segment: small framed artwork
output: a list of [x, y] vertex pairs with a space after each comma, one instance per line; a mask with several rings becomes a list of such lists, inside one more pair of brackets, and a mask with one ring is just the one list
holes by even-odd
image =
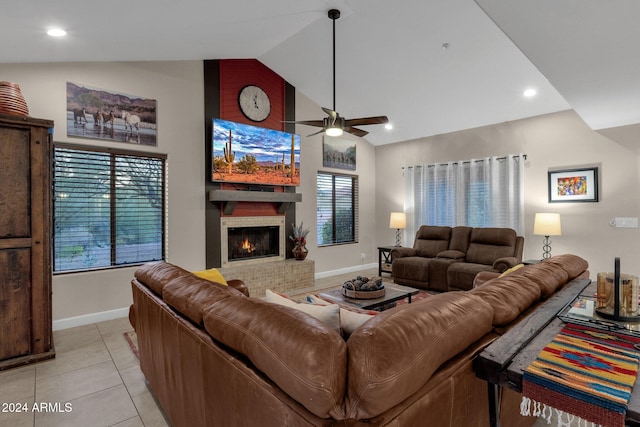
[[356, 142], [350, 140], [333, 137], [323, 136], [323, 167], [337, 168], [341, 169], [356, 170]]
[[598, 202], [598, 167], [593, 167], [589, 168], [582, 168], [548, 171], [548, 183], [549, 203], [584, 202]]

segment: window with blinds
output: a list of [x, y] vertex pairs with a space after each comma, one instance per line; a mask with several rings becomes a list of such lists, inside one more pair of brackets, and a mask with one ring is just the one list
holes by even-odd
[[358, 239], [358, 181], [357, 176], [337, 174], [325, 172], [318, 172], [317, 177], [317, 236], [318, 246], [322, 246], [349, 243], [356, 243]]
[[166, 156], [143, 153], [136, 153], [83, 147], [79, 148], [57, 144], [54, 153], [54, 272], [78, 271], [134, 264], [164, 259], [165, 247], [165, 166]]

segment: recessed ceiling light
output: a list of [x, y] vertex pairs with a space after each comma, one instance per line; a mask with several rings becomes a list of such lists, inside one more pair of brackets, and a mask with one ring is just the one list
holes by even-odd
[[60, 28], [52, 28], [47, 31], [47, 33], [48, 35], [54, 37], [62, 37], [66, 35], [67, 33], [64, 29]]
[[526, 97], [532, 97], [536, 95], [537, 93], [538, 92], [534, 89], [530, 88], [530, 89], [525, 90], [523, 94]]
[[389, 130], [393, 129], [393, 125], [390, 123], [386, 123], [385, 125], [385, 129]]

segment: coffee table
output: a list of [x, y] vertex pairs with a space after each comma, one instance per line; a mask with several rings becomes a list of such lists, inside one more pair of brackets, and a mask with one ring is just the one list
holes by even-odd
[[411, 303], [412, 296], [417, 294], [420, 290], [392, 283], [384, 282], [385, 294], [383, 297], [372, 299], [357, 299], [344, 296], [341, 287], [335, 289], [319, 292], [318, 295], [323, 298], [334, 301], [339, 304], [344, 304], [356, 307], [362, 309], [381, 311], [388, 307], [392, 303], [408, 298], [408, 303]]

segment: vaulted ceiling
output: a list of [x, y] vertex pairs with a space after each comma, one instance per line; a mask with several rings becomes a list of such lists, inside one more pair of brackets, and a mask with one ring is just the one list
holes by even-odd
[[[75, 0], [56, 2], [39, 1], [4, 3], [0, 17], [0, 63], [45, 62], [187, 60], [241, 58], [258, 58], [320, 106], [332, 107], [331, 21], [327, 16], [328, 9], [339, 8], [343, 15], [336, 21], [336, 110], [347, 118], [387, 114], [395, 128], [389, 131], [378, 125], [365, 127], [371, 133], [366, 137], [374, 146], [508, 121], [573, 108], [595, 131], [640, 124], [640, 57], [637, 53], [640, 28], [635, 21], [640, 14], [640, 2], [633, 0], [475, 0], [409, 0], [393, 3], [381, 0], [245, 0], [225, 1], [185, 0], [181, 2], [142, 0], [112, 0], [98, 3]], [[61, 26], [69, 32], [65, 38], [53, 39], [46, 35], [46, 28]], [[536, 88], [537, 96], [526, 99], [521, 93], [528, 88]], [[316, 115], [297, 119], [323, 118], [320, 108]], [[315, 129], [300, 127], [300, 134]]]

